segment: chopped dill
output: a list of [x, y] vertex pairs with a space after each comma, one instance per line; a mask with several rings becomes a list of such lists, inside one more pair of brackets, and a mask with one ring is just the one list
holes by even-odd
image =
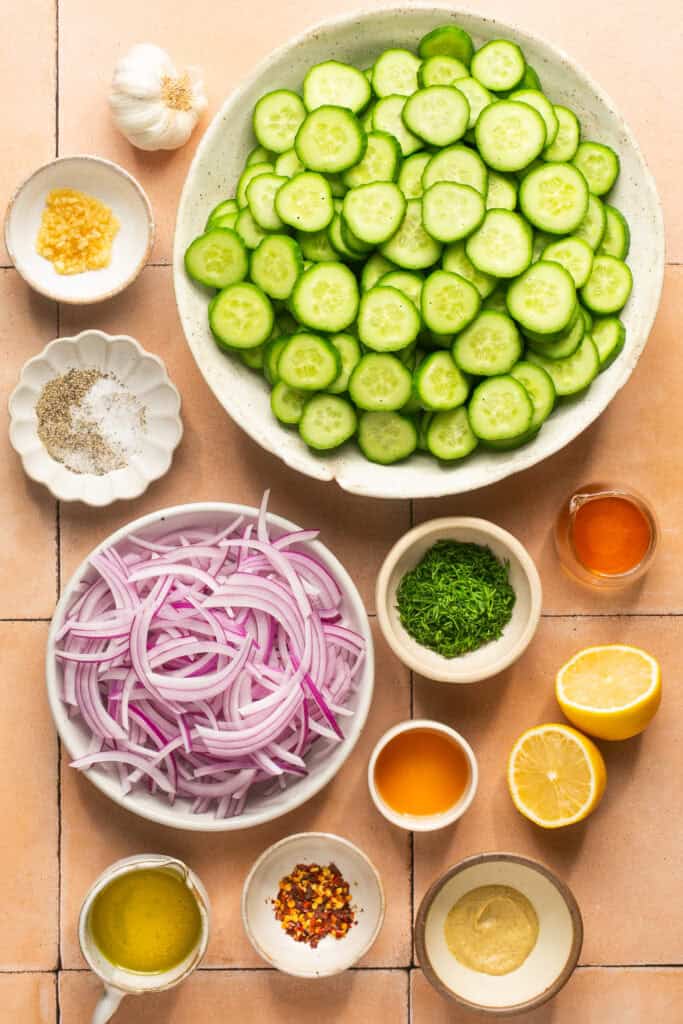
[[448, 658], [461, 656], [499, 638], [511, 618], [516, 595], [509, 581], [509, 562], [501, 563], [487, 546], [442, 539], [432, 546], [417, 565], [403, 576], [397, 590], [397, 608], [402, 626], [418, 643]]

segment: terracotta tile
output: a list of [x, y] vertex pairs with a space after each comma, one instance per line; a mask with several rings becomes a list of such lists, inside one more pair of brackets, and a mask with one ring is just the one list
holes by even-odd
[[[534, 1011], [517, 1016], [506, 1016], [497, 1019], [522, 1024], [618, 1024], [640, 1024], [648, 1020], [661, 1024], [678, 1024], [683, 996], [683, 969], [657, 969], [579, 968], [567, 985], [555, 999]], [[461, 1009], [435, 992], [419, 970], [411, 974], [412, 998], [412, 1024], [489, 1024], [491, 1017]]]
[[[160, 995], [126, 998], [116, 1016], [117, 1024], [194, 1024], [201, 1020], [215, 1021], [230, 1019], [231, 1013], [238, 1006], [240, 1024], [283, 1024], [296, 1021], [300, 1024], [318, 1024], [323, 1006], [325, 1019], [339, 1024], [386, 1021], [392, 1024], [407, 1024], [407, 977], [404, 971], [353, 971], [339, 977], [311, 982], [294, 979], [272, 971], [200, 971], [176, 989]], [[71, 1024], [88, 1024], [99, 990], [97, 979], [89, 973], [67, 972], [61, 974], [59, 984], [62, 1019]]]
[[[673, 397], [683, 389], [683, 361], [671, 356], [676, 350], [683, 311], [683, 267], [668, 267], [662, 305], [650, 341], [630, 381], [593, 426], [558, 454], [527, 471], [486, 489], [461, 496], [415, 503], [415, 516], [418, 521], [449, 514], [476, 515], [491, 519], [513, 532], [529, 549], [540, 570], [544, 589], [544, 611], [549, 614], [566, 613], [663, 612], [683, 610], [683, 578], [677, 569], [683, 555], [683, 535], [679, 529], [680, 502], [672, 482], [679, 474], [679, 452], [674, 440], [683, 431], [683, 405]], [[552, 540], [552, 524], [563, 501], [575, 489], [594, 480], [621, 481], [634, 487], [650, 498], [660, 518], [662, 533], [659, 555], [647, 577], [625, 590], [602, 594], [576, 584], [561, 572]], [[666, 384], [661, 375], [666, 366]]]
[[43, 661], [47, 627], [38, 623], [1, 623], [0, 628], [0, 688], [3, 713], [0, 717], [0, 818], [12, 826], [5, 829], [0, 840], [0, 905], [13, 908], [0, 931], [0, 969], [38, 970], [55, 968], [57, 958], [57, 895], [58, 875], [57, 852], [57, 743], [45, 695]]
[[373, 966], [396, 966], [410, 963], [409, 856], [409, 835], [390, 830], [378, 816], [367, 792], [366, 769], [369, 753], [380, 735], [393, 723], [409, 716], [409, 687], [407, 674], [377, 637], [377, 674], [375, 698], [366, 729], [355, 751], [335, 780], [312, 801], [274, 823], [241, 833], [195, 834], [177, 832], [147, 823], [111, 804], [82, 777], [64, 763], [62, 774], [62, 809], [64, 826], [62, 848], [62, 959], [67, 968], [81, 965], [76, 936], [76, 923], [81, 902], [92, 881], [106, 866], [118, 858], [143, 851], [168, 852], [189, 862], [206, 883], [215, 913], [207, 964], [211, 966], [261, 966], [242, 930], [239, 907], [242, 884], [253, 861], [268, 845], [293, 832], [322, 830], [340, 833], [358, 843], [377, 865], [383, 879], [387, 900], [387, 913], [383, 930], [365, 962]]
[[[19, 458], [10, 445], [5, 425], [0, 437], [0, 519], [3, 524], [3, 544], [0, 550], [0, 577], [12, 580], [12, 588], [5, 587], [0, 594], [0, 618], [49, 616], [54, 606], [56, 591], [56, 503], [45, 488], [29, 480], [24, 473]], [[56, 315], [54, 305], [32, 293], [14, 270], [0, 270], [0, 307], [4, 311], [0, 329], [0, 345], [3, 355], [0, 365], [0, 400], [5, 410], [9, 396], [16, 385], [22, 365], [56, 335]]]
[[[504, 850], [523, 853], [545, 862], [572, 887], [584, 917], [585, 935], [582, 964], [678, 963], [683, 945], [683, 921], [672, 895], [683, 882], [683, 864], [675, 852], [681, 848], [676, 781], [683, 770], [678, 699], [675, 692], [680, 650], [680, 621], [674, 617], [546, 618], [529, 650], [515, 666], [497, 678], [470, 686], [449, 688], [417, 679], [415, 686], [415, 714], [448, 722], [470, 739], [479, 760], [480, 789], [470, 810], [451, 831], [415, 837], [415, 906], [430, 883], [455, 861], [481, 850]], [[608, 642], [632, 643], [648, 650], [661, 661], [665, 692], [660, 712], [644, 735], [624, 743], [600, 743], [607, 764], [608, 786], [601, 805], [589, 820], [569, 829], [547, 832], [526, 821], [512, 805], [505, 778], [508, 753], [519, 734], [534, 724], [564, 720], [554, 698], [554, 676], [562, 663], [583, 646]]]
[[[20, 4], [6, 4], [3, 10], [3, 31], [0, 40], [0, 94], [3, 98], [0, 114], [0, 136], [3, 141], [3, 158], [0, 167], [0, 210], [4, 211], [6, 205], [17, 186], [34, 170], [55, 157], [55, 51], [56, 21], [54, 0], [26, 0]], [[0, 245], [0, 263], [7, 265], [10, 261], [4, 246], [4, 233]]]
[[[258, 504], [265, 487], [272, 488], [271, 509], [305, 526], [322, 528], [322, 539], [337, 554], [355, 580], [368, 607], [373, 600], [375, 576], [388, 547], [409, 527], [409, 503], [380, 502], [345, 494], [339, 488], [300, 476], [257, 446], [233, 423], [212, 395], [196, 367], [181, 330], [174, 305], [170, 268], [149, 268], [128, 292], [98, 309], [94, 322], [104, 331], [133, 334], [141, 344], [162, 357], [182, 395], [185, 436], [169, 474], [135, 502], [119, 503], [100, 512], [75, 506], [62, 507], [63, 578], [64, 582], [91, 548], [113, 530], [145, 512], [189, 501], [222, 500]], [[62, 332], [74, 333], [93, 323], [92, 311], [65, 309], [62, 315]]]
[[56, 1024], [56, 979], [54, 974], [0, 974], [0, 1005], [2, 1009], [3, 1019], [14, 1024]]

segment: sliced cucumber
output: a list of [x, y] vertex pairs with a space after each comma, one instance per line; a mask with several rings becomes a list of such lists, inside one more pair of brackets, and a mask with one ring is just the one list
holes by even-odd
[[346, 223], [353, 233], [361, 242], [374, 246], [379, 245], [393, 236], [401, 225], [406, 209], [406, 200], [398, 186], [391, 182], [375, 182], [350, 189], [344, 198], [343, 217]]
[[519, 84], [519, 88], [536, 90], [542, 92], [541, 82], [538, 74], [533, 67], [526, 63], [524, 74]]
[[418, 73], [418, 80], [420, 87], [425, 88], [437, 85], [452, 85], [459, 79], [470, 77], [468, 67], [458, 59], [447, 55], [435, 55], [423, 61]]
[[595, 314], [606, 315], [619, 312], [627, 302], [632, 288], [632, 275], [627, 263], [608, 255], [597, 255], [594, 259], [590, 275], [586, 283], [581, 290], [581, 299], [587, 308]]
[[401, 159], [401, 152], [400, 147], [396, 139], [386, 132], [378, 131], [372, 131], [367, 134], [367, 147], [362, 160], [343, 174], [343, 182], [349, 188], [381, 181], [391, 182], [396, 180]]
[[283, 382], [278, 380], [271, 391], [270, 402], [271, 410], [278, 420], [287, 425], [295, 425], [300, 422], [306, 402], [309, 397], [306, 393], [293, 389]]
[[583, 221], [573, 233], [577, 237], [584, 239], [594, 251], [598, 249], [603, 239], [606, 229], [606, 215], [604, 205], [601, 200], [592, 194], [589, 194], [587, 213]]
[[339, 255], [330, 242], [327, 229], [323, 229], [315, 232], [298, 231], [296, 236], [300, 246], [303, 257], [307, 260], [315, 263], [329, 261], [337, 261]]
[[228, 214], [237, 214], [239, 211], [239, 206], [235, 198], [220, 201], [211, 211], [208, 216], [205, 228], [205, 232], [211, 226], [213, 221], [218, 219]]
[[527, 104], [535, 109], [542, 116], [546, 129], [545, 148], [549, 147], [555, 142], [559, 129], [559, 122], [553, 106], [540, 90], [528, 88], [523, 88], [511, 92], [508, 98], [513, 101]]
[[341, 363], [341, 368], [337, 377], [327, 390], [333, 394], [341, 394], [347, 390], [350, 377], [361, 358], [361, 351], [359, 343], [353, 335], [346, 333], [340, 333], [330, 337], [329, 340], [338, 352]]
[[329, 261], [317, 264], [306, 270], [297, 281], [292, 294], [291, 308], [299, 322], [312, 329], [326, 332], [337, 333], [344, 330], [355, 320], [358, 310], [359, 298], [357, 281], [351, 270], [342, 263]]
[[214, 218], [210, 223], [205, 230], [216, 227], [217, 228], [228, 228], [235, 229], [239, 213], [240, 212], [230, 212]]
[[209, 287], [220, 289], [243, 280], [247, 275], [249, 264], [246, 249], [240, 236], [233, 229], [218, 227], [210, 227], [205, 233], [194, 240], [186, 251], [184, 260], [186, 272], [196, 281]]
[[398, 178], [399, 187], [407, 199], [418, 198], [422, 197], [424, 191], [422, 181], [424, 170], [432, 158], [432, 153], [419, 151], [406, 158], [402, 163]]
[[571, 275], [557, 263], [540, 260], [534, 264], [509, 286], [506, 300], [510, 314], [523, 328], [527, 328], [540, 334], [550, 334], [566, 329], [575, 314], [576, 302], [576, 291]]
[[425, 279], [417, 272], [400, 270], [394, 270], [384, 275], [379, 279], [378, 283], [385, 286], [394, 288], [401, 292], [420, 310], [421, 306], [421, 296]]
[[491, 310], [481, 311], [471, 324], [457, 336], [453, 344], [452, 353], [454, 361], [461, 370], [475, 376], [493, 376], [508, 373], [521, 357], [522, 351], [522, 344], [519, 332], [513, 320], [505, 314]]
[[438, 241], [446, 243], [456, 241], [472, 233], [483, 221], [485, 214], [485, 202], [480, 192], [469, 186], [447, 181], [441, 181], [429, 186], [422, 199], [422, 217], [425, 230]]
[[478, 440], [471, 427], [466, 407], [460, 407], [449, 411], [438, 412], [431, 416], [426, 425], [425, 432], [425, 441], [427, 449], [438, 459], [444, 461], [453, 461], [466, 457], [477, 447]]
[[437, 351], [427, 355], [416, 370], [414, 376], [414, 387], [422, 407], [429, 410], [440, 411], [448, 411], [461, 405], [466, 401], [469, 391], [468, 381], [447, 351]]
[[508, 313], [506, 301], [507, 282], [505, 282], [496, 288], [482, 303], [482, 309], [492, 310], [506, 314]]
[[303, 231], [310, 232], [320, 231], [329, 225], [334, 215], [334, 205], [329, 183], [322, 175], [310, 172], [304, 172], [295, 175], [283, 184], [275, 197], [275, 210], [284, 223]]
[[349, 383], [349, 394], [353, 402], [359, 409], [371, 411], [395, 411], [401, 409], [411, 397], [412, 381], [411, 373], [398, 357], [385, 353], [370, 352], [362, 357], [352, 373]]
[[247, 249], [254, 250], [266, 238], [267, 234], [255, 221], [249, 208], [241, 210], [235, 223], [234, 229], [240, 237]]
[[252, 370], [262, 370], [264, 361], [264, 344], [253, 348], [243, 349], [237, 353], [242, 363]]
[[462, 144], [457, 144], [442, 150], [434, 155], [426, 167], [423, 174], [422, 183], [425, 190], [437, 182], [448, 181], [470, 186], [485, 196], [487, 191], [488, 177], [486, 168], [482, 160], [475, 151]]
[[569, 108], [559, 105], [554, 105], [554, 111], [558, 124], [558, 130], [555, 138], [551, 145], [547, 145], [543, 152], [544, 160], [551, 162], [564, 162], [571, 161], [575, 155], [578, 148], [580, 135], [580, 125], [577, 117]]
[[528, 360], [546, 371], [552, 380], [558, 396], [567, 397], [577, 394], [586, 389], [598, 374], [600, 367], [597, 349], [590, 336], [586, 334], [576, 352], [565, 359], [553, 360], [547, 359], [533, 352], [528, 353]]
[[349, 402], [335, 395], [316, 395], [305, 404], [299, 424], [299, 432], [301, 437], [310, 448], [320, 451], [328, 451], [336, 448], [348, 441], [356, 433], [357, 423], [357, 413]]
[[250, 275], [254, 283], [273, 299], [282, 300], [289, 298], [303, 269], [303, 259], [298, 243], [289, 236], [274, 234], [264, 239], [252, 254], [250, 266]]
[[246, 166], [239, 177], [236, 189], [236, 198], [239, 208], [243, 209], [248, 206], [247, 191], [247, 187], [252, 180], [259, 175], [270, 174], [274, 173], [274, 166], [270, 163], [260, 163]]
[[533, 409], [531, 425], [529, 429], [535, 433], [550, 415], [555, 405], [556, 399], [556, 391], [551, 377], [541, 366], [527, 361], [519, 361], [510, 371], [510, 376], [519, 381], [525, 389], [531, 401]]
[[517, 185], [515, 179], [491, 170], [488, 175], [488, 186], [486, 196], [486, 209], [500, 209], [514, 211], [517, 205]]
[[486, 106], [481, 113], [474, 129], [477, 147], [482, 158], [489, 167], [502, 172], [519, 171], [529, 166], [541, 153], [545, 144], [546, 134], [545, 124], [539, 112], [527, 104], [504, 100]]
[[588, 190], [584, 176], [570, 163], [546, 163], [528, 173], [521, 183], [519, 196], [521, 209], [529, 221], [537, 228], [550, 234], [561, 235], [570, 234], [578, 228], [583, 221], [588, 210]]
[[296, 134], [306, 115], [306, 109], [300, 97], [291, 90], [279, 89], [264, 95], [256, 104], [253, 115], [253, 131], [260, 145], [274, 153], [283, 153], [293, 147]]
[[586, 332], [586, 323], [581, 311], [577, 308], [577, 313], [571, 324], [566, 331], [557, 336], [553, 335], [550, 340], [540, 335], [532, 336], [531, 331], [526, 334], [528, 344], [531, 350], [544, 357], [553, 360], [567, 358], [577, 350]]
[[365, 133], [354, 114], [345, 108], [334, 106], [322, 106], [307, 115], [296, 135], [294, 146], [298, 157], [306, 167], [313, 171], [334, 174], [348, 169], [357, 164], [363, 157], [367, 143]]
[[419, 44], [418, 50], [420, 57], [426, 60], [436, 56], [446, 56], [457, 60], [469, 67], [474, 51], [474, 46], [471, 38], [465, 30], [456, 25], [449, 24], [433, 29], [422, 38]]
[[280, 380], [292, 388], [302, 391], [315, 391], [327, 389], [338, 377], [341, 367], [341, 361], [336, 348], [320, 336], [305, 332], [298, 332], [291, 336], [283, 347], [279, 357], [277, 369]]
[[497, 284], [497, 278], [479, 271], [473, 265], [466, 254], [464, 240], [448, 245], [444, 251], [442, 263], [443, 269], [459, 275], [474, 285], [483, 300], [493, 292]]
[[519, 84], [524, 75], [526, 63], [521, 50], [517, 44], [507, 40], [492, 40], [484, 45], [474, 54], [470, 66], [472, 76], [488, 89], [493, 91], [512, 90]]
[[358, 316], [358, 332], [360, 341], [368, 348], [378, 352], [392, 352], [405, 348], [414, 341], [420, 331], [420, 316], [412, 302], [397, 289], [380, 285], [376, 285], [362, 295]]
[[278, 382], [279, 378], [277, 367], [282, 350], [289, 339], [290, 334], [285, 334], [271, 339], [264, 345], [264, 358], [263, 363], [264, 375], [269, 383], [273, 386]]
[[377, 252], [371, 255], [365, 264], [363, 270], [361, 277], [361, 285], [362, 291], [366, 291], [373, 287], [382, 277], [388, 273], [397, 269], [396, 265]]
[[400, 267], [406, 269], [423, 269], [437, 262], [441, 254], [441, 245], [426, 232], [423, 225], [421, 199], [407, 200], [405, 215], [398, 230], [391, 239], [382, 245], [381, 251], [384, 256]]
[[410, 131], [421, 138], [429, 145], [439, 147], [449, 146], [462, 137], [467, 129], [469, 120], [469, 104], [462, 93], [448, 85], [434, 85], [419, 90], [409, 97], [403, 109], [403, 120]]
[[630, 246], [630, 231], [628, 223], [622, 213], [615, 207], [608, 204], [603, 204], [606, 217], [606, 229], [598, 250], [600, 255], [608, 255], [621, 260], [625, 260], [628, 254]]
[[474, 391], [469, 406], [469, 421], [474, 434], [483, 441], [490, 442], [502, 441], [518, 438], [530, 429], [533, 418], [533, 407], [532, 402], [524, 386], [516, 379], [508, 375], [490, 378], [480, 383]]
[[274, 312], [270, 300], [255, 284], [240, 282], [229, 286], [216, 294], [209, 305], [209, 324], [214, 337], [221, 347], [240, 349], [255, 348], [268, 340], [274, 326]]
[[421, 64], [421, 60], [408, 50], [396, 48], [387, 50], [378, 57], [373, 67], [373, 78], [372, 87], [375, 94], [381, 98], [392, 96], [411, 96], [418, 88], [417, 74]]
[[600, 369], [604, 370], [615, 360], [622, 350], [625, 344], [626, 330], [621, 320], [613, 316], [596, 318], [591, 330], [591, 337], [597, 350], [600, 363]]
[[282, 229], [283, 223], [275, 210], [275, 200], [277, 193], [281, 187], [289, 179], [271, 173], [258, 176], [250, 181], [246, 189], [247, 204], [258, 226], [265, 231], [278, 231]]
[[363, 248], [356, 249], [351, 247], [348, 243], [349, 232], [344, 230], [344, 224], [340, 213], [336, 213], [328, 229], [328, 236], [331, 243], [338, 255], [337, 257], [342, 256], [348, 261], [353, 261], [362, 260], [367, 254], [367, 250]]
[[313, 66], [306, 74], [303, 84], [303, 101], [309, 113], [323, 106], [345, 107], [356, 113], [364, 108], [371, 98], [370, 83], [364, 73], [351, 65], [331, 60]]
[[422, 145], [422, 140], [412, 133], [405, 124], [402, 116], [407, 97], [399, 95], [390, 95], [378, 100], [373, 112], [372, 125], [374, 131], [386, 132], [396, 139], [400, 147], [402, 155], [406, 157], [420, 149]]
[[262, 146], [259, 145], [250, 151], [245, 163], [245, 167], [253, 164], [266, 162], [273, 163], [275, 159], [275, 154]]
[[547, 261], [556, 262], [565, 268], [572, 276], [576, 288], [582, 287], [586, 282], [589, 276], [593, 261], [593, 251], [584, 239], [575, 236], [571, 236], [550, 243], [543, 251], [543, 259]]
[[476, 288], [471, 282], [455, 273], [444, 270], [436, 270], [429, 275], [423, 286], [421, 300], [422, 317], [427, 328], [441, 335], [456, 333], [463, 330], [474, 318], [478, 313], [481, 300]]
[[395, 463], [409, 457], [417, 448], [417, 431], [413, 420], [396, 412], [365, 412], [360, 417], [358, 429], [358, 444], [366, 458], [374, 462], [387, 465]]
[[277, 158], [275, 162], [275, 173], [279, 176], [289, 178], [304, 171], [306, 169], [300, 160], [294, 147], [281, 154]]
[[620, 167], [618, 156], [610, 147], [596, 142], [586, 141], [580, 143], [572, 162], [581, 171], [587, 182], [590, 192], [597, 196], [601, 196], [609, 192], [618, 176]]
[[488, 210], [482, 224], [467, 240], [465, 247], [467, 256], [478, 271], [500, 278], [515, 278], [531, 265], [533, 234], [528, 223], [516, 213], [505, 210]]
[[455, 88], [463, 94], [468, 102], [470, 113], [468, 124], [468, 131], [471, 131], [475, 126], [483, 109], [494, 102], [494, 96], [482, 85], [474, 77], [460, 79], [453, 83]]

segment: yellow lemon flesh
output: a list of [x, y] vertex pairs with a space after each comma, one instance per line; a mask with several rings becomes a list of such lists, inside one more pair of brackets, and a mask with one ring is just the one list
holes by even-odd
[[608, 740], [623, 740], [639, 734], [647, 727], [658, 709], [661, 699], [661, 670], [656, 660], [640, 649], [624, 645], [607, 645], [584, 649], [576, 655], [559, 670], [556, 681], [556, 697], [565, 715], [575, 726], [593, 736]]
[[528, 730], [518, 739], [511, 752], [508, 767], [508, 784], [513, 801], [520, 812], [539, 826], [550, 829], [574, 824], [586, 818], [598, 805], [606, 786], [606, 768], [601, 753], [592, 741], [571, 727], [560, 724], [543, 724]]

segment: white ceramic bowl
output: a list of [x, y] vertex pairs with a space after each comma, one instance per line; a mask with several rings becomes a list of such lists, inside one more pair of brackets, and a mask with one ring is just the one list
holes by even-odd
[[[527, 648], [537, 629], [542, 608], [542, 587], [536, 566], [525, 548], [513, 535], [487, 520], [468, 517], [447, 517], [429, 521], [410, 530], [389, 551], [381, 567], [376, 584], [376, 606], [379, 625], [386, 640], [394, 652], [409, 668], [427, 678], [441, 682], [465, 684], [488, 678], [502, 671], [515, 661]], [[417, 643], [402, 626], [396, 606], [396, 591], [405, 573], [413, 569], [433, 545], [442, 538], [487, 546], [499, 560], [509, 562], [509, 580], [517, 596], [511, 618], [500, 638], [474, 651], [456, 658], [447, 658]]]
[[[232, 93], [209, 126], [197, 150], [180, 199], [174, 246], [174, 278], [178, 307], [189, 346], [206, 381], [231, 417], [261, 446], [280, 457], [289, 466], [317, 479], [335, 480], [349, 492], [379, 497], [414, 498], [460, 493], [485, 486], [535, 464], [564, 447], [596, 419], [628, 379], [644, 347], [658, 307], [664, 268], [664, 237], [661, 209], [656, 187], [635, 138], [610, 99], [585, 71], [555, 46], [513, 25], [474, 13], [460, 13], [450, 5], [429, 4], [365, 10], [321, 23], [274, 52]], [[309, 66], [333, 58], [366, 67], [387, 47], [415, 46], [424, 33], [453, 19], [470, 33], [477, 45], [500, 36], [517, 40], [536, 69], [551, 100], [574, 108], [581, 120], [585, 136], [611, 145], [620, 153], [621, 175], [611, 197], [628, 218], [632, 232], [630, 261], [635, 281], [634, 292], [622, 316], [627, 328], [626, 348], [613, 365], [594, 382], [585, 398], [558, 407], [533, 443], [506, 453], [481, 450], [460, 464], [444, 467], [425, 454], [417, 454], [398, 466], [381, 466], [369, 463], [353, 445], [322, 458], [308, 450], [296, 433], [283, 429], [271, 415], [266, 382], [236, 360], [226, 357], [213, 342], [207, 323], [207, 291], [188, 280], [182, 260], [189, 241], [202, 232], [208, 212], [218, 201], [232, 195], [247, 154], [255, 144], [251, 127], [252, 108], [261, 95], [280, 86], [298, 89]]]
[[[536, 861], [509, 853], [486, 853], [471, 857], [454, 866], [432, 885], [422, 900], [416, 919], [416, 946], [419, 963], [429, 982], [443, 995], [469, 1009], [493, 1016], [529, 1012], [554, 996], [569, 979], [578, 961], [582, 945], [583, 929], [581, 915], [573, 894], [548, 868]], [[473, 889], [488, 885], [505, 885], [516, 889], [529, 899], [538, 916], [539, 933], [536, 945], [520, 968], [505, 975], [494, 976], [474, 971], [458, 962], [447, 947], [444, 932], [445, 919], [452, 906], [465, 894]]]
[[[172, 807], [166, 800], [139, 788], [124, 797], [117, 779], [101, 767], [93, 767], [85, 772], [90, 781], [103, 793], [119, 805], [148, 820], [182, 830], [211, 832], [240, 830], [262, 824], [288, 813], [318, 793], [335, 775], [352, 752], [364, 727], [372, 699], [374, 682], [374, 659], [372, 633], [362, 600], [351, 578], [339, 561], [325, 545], [316, 540], [305, 546], [335, 577], [343, 592], [342, 611], [351, 628], [363, 636], [366, 644], [366, 653], [356, 691], [348, 705], [355, 713], [344, 721], [345, 739], [331, 748], [316, 743], [307, 756], [308, 775], [291, 781], [284, 790], [266, 796], [252, 793], [241, 816], [217, 819], [211, 812], [192, 813], [186, 800], [178, 799]], [[92, 555], [119, 542], [131, 533], [151, 540], [168, 531], [170, 525], [177, 527], [226, 525], [240, 515], [248, 522], [257, 520], [258, 509], [233, 503], [205, 502], [168, 508], [144, 516], [115, 531], [93, 550]], [[64, 590], [54, 614], [48, 638], [46, 661], [46, 676], [49, 703], [58, 732], [70, 756], [76, 758], [88, 753], [89, 732], [80, 718], [70, 718], [60, 695], [62, 667], [55, 657], [55, 637], [83, 579], [90, 579], [89, 555], [78, 568]], [[274, 537], [301, 529], [283, 517], [269, 513], [267, 519]]]
[[[345, 838], [325, 833], [301, 833], [286, 837], [266, 850], [256, 861], [244, 883], [241, 906], [243, 923], [248, 937], [257, 953], [275, 968], [287, 974], [308, 978], [318, 978], [337, 974], [353, 966], [372, 946], [382, 926], [385, 904], [382, 884], [376, 868], [359, 848]], [[358, 921], [342, 940], [327, 936], [314, 950], [308, 944], [296, 942], [284, 932], [274, 913], [271, 901], [277, 896], [279, 881], [299, 863], [313, 863], [324, 866], [334, 862], [349, 885]]]
[[[9, 400], [11, 443], [21, 458], [24, 469], [28, 476], [47, 487], [56, 498], [65, 501], [80, 501], [91, 506], [105, 506], [116, 500], [136, 498], [146, 490], [150, 483], [164, 475], [170, 467], [174, 452], [182, 437], [179, 393], [169, 379], [162, 359], [142, 349], [137, 341], [128, 336], [111, 336], [99, 330], [87, 330], [74, 337], [62, 338], [50, 342], [42, 352], [24, 365], [17, 385]], [[115, 376], [138, 400], [145, 411], [146, 427], [137, 453], [131, 456], [127, 466], [99, 476], [88, 473], [75, 473], [49, 455], [38, 435], [38, 424], [35, 408], [45, 383], [73, 368], [95, 368]]]
[[[51, 299], [69, 304], [89, 304], [109, 298], [123, 290], [137, 277], [147, 261], [154, 241], [155, 228], [151, 205], [141, 186], [128, 172], [113, 162], [97, 157], [84, 155], [58, 158], [35, 171], [16, 191], [8, 207], [5, 222], [5, 241], [11, 259], [18, 272], [31, 287]], [[38, 254], [35, 245], [48, 192], [60, 188], [73, 188], [92, 196], [109, 206], [121, 225], [113, 242], [110, 265], [97, 270], [70, 275], [58, 274], [52, 263]]]
[[[436, 831], [455, 823], [467, 811], [475, 796], [478, 784], [478, 764], [473, 750], [470, 745], [460, 733], [443, 723], [432, 720], [420, 719], [412, 719], [398, 724], [387, 731], [380, 739], [373, 750], [368, 767], [368, 785], [373, 802], [381, 814], [391, 823], [408, 831], [421, 832]], [[456, 803], [448, 810], [442, 813], [430, 815], [411, 815], [398, 813], [383, 799], [376, 784], [375, 771], [377, 760], [383, 749], [399, 734], [417, 730], [422, 730], [442, 733], [452, 741], [461, 751], [467, 760], [469, 771], [468, 781], [464, 791]]]

